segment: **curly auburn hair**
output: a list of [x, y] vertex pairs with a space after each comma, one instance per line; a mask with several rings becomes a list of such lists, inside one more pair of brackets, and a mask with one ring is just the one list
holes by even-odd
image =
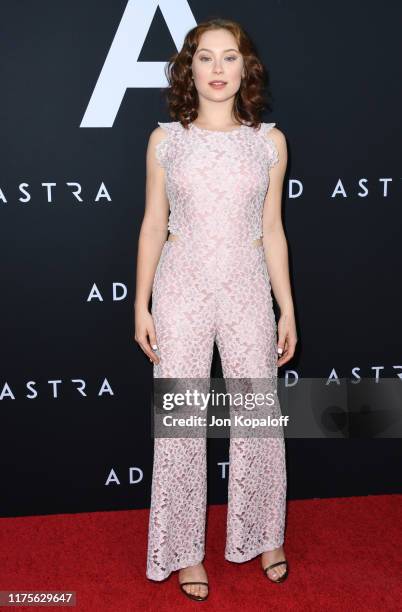
[[[258, 56], [252, 41], [241, 26], [235, 21], [219, 18], [213, 18], [199, 24], [187, 33], [181, 50], [172, 56], [165, 67], [165, 73], [169, 86], [162, 89], [166, 96], [170, 116], [174, 121], [179, 120], [185, 129], [198, 117], [198, 93], [192, 78], [192, 60], [202, 34], [207, 31], [225, 28], [231, 32], [236, 40], [244, 62], [245, 77], [241, 81], [241, 85], [235, 96], [233, 111], [234, 117], [238, 122], [247, 124], [251, 127], [258, 128], [261, 122], [261, 114], [266, 107], [270, 110], [268, 84], [268, 75]], [[268, 95], [263, 94], [265, 88]]]

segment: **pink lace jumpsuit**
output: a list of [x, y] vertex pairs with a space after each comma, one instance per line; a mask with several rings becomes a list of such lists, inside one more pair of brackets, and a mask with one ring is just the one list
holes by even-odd
[[[277, 377], [277, 328], [272, 305], [271, 288], [263, 245], [255, 246], [252, 242], [262, 236], [262, 216], [264, 200], [269, 184], [269, 168], [278, 161], [278, 150], [268, 134], [274, 123], [262, 123], [259, 130], [245, 125], [228, 132], [208, 130], [192, 125], [187, 129], [177, 122], [159, 123], [167, 135], [156, 147], [157, 160], [165, 168], [166, 190], [170, 206], [168, 229], [180, 238], [165, 241], [155, 274], [152, 292], [152, 309], [160, 360], [154, 367], [154, 378], [209, 378], [214, 341], [219, 349], [224, 378]], [[155, 437], [152, 488], [148, 535], [147, 578], [159, 581], [165, 579], [172, 571], [202, 562], [205, 553], [206, 485], [206, 438], [171, 438]], [[225, 558], [233, 562], [244, 562], [265, 551], [281, 546], [284, 538], [286, 491], [285, 447], [283, 437], [239, 438], [230, 439], [227, 524]]]

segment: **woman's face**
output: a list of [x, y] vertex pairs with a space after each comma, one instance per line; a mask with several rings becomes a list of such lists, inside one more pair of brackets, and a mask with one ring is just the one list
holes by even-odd
[[[201, 35], [197, 49], [193, 56], [192, 69], [195, 87], [200, 95], [212, 101], [224, 101], [235, 95], [241, 85], [241, 79], [244, 74], [244, 65], [243, 58], [238, 49], [238, 45], [232, 33], [225, 29], [206, 31]], [[214, 81], [222, 81], [223, 84], [214, 84]]]

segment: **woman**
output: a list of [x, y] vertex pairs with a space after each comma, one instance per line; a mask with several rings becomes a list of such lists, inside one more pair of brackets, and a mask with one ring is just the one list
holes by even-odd
[[[282, 187], [287, 161], [286, 137], [274, 124], [260, 122], [264, 70], [248, 37], [236, 22], [215, 19], [198, 25], [187, 34], [182, 48], [170, 62], [168, 97], [172, 122], [162, 123], [150, 135], [147, 152], [146, 209], [139, 237], [135, 307], [135, 339], [153, 363], [155, 378], [209, 378], [214, 340], [219, 348], [224, 378], [277, 377], [277, 369], [292, 358], [297, 340], [289, 277], [287, 246], [281, 220]], [[204, 552], [206, 497], [205, 438], [155, 438], [152, 489], [148, 541], [147, 578], [162, 581], [178, 568], [180, 589], [189, 597], [199, 601], [208, 598], [208, 578], [203, 564]], [[225, 559], [235, 562], [247, 561], [260, 553], [262, 569], [271, 581], [282, 582], [289, 571], [283, 548], [286, 493], [284, 438], [230, 439], [227, 529]], [[277, 327], [272, 306], [271, 285], [281, 312]], [[147, 308], [152, 290], [152, 316]]]

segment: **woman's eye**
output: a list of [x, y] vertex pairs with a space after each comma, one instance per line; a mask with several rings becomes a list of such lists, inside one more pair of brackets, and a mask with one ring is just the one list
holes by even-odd
[[[229, 60], [231, 60], [232, 61], [237, 59], [237, 56], [228, 56], [224, 59]], [[207, 56], [200, 56], [200, 61], [207, 60], [209, 60], [212, 59]]]

